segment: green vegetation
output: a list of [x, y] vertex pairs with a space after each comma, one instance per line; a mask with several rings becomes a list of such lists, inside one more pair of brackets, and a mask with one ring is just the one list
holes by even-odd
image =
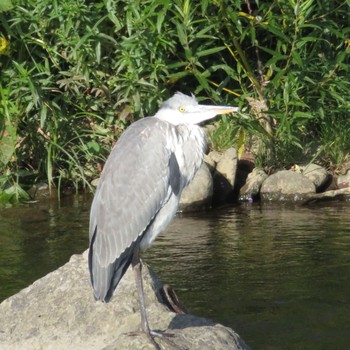
[[280, 166], [292, 162], [316, 160], [333, 167], [349, 161], [350, 145], [347, 135], [350, 128], [350, 0], [326, 3], [314, 0], [251, 1], [167, 0], [124, 1], [116, 0], [61, 0], [5, 0], [0, 5], [0, 201], [26, 197], [25, 187], [44, 178], [52, 186], [60, 187], [73, 184], [76, 189], [88, 188], [91, 180], [97, 176], [113, 144], [125, 127], [135, 119], [154, 113], [162, 100], [178, 90], [187, 93], [194, 92], [200, 100], [209, 99], [214, 103], [239, 105], [242, 112], [238, 118], [223, 118], [217, 130], [210, 135], [212, 147], [223, 148], [234, 145], [254, 152], [260, 165]]

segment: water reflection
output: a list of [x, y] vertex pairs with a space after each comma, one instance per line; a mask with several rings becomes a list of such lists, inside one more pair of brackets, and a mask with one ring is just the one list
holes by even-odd
[[160, 238], [146, 256], [147, 260], [164, 280], [174, 285], [180, 297], [192, 312], [215, 319], [237, 330], [252, 347], [258, 349], [347, 349], [350, 331], [349, 319], [350, 315], [350, 252], [350, 207], [347, 203], [334, 206], [329, 204], [323, 207], [312, 207], [244, 206], [212, 212], [196, 217], [179, 217], [168, 230], [167, 235]]
[[59, 207], [56, 201], [11, 208], [0, 208], [0, 301], [28, 285], [37, 279], [67, 262], [72, 254], [84, 251], [87, 247], [88, 243], [86, 228], [89, 212], [89, 203], [82, 197], [77, 196], [64, 199]]
[[[159, 237], [152, 248], [144, 255], [144, 259], [158, 274], [163, 281], [173, 286], [188, 309], [195, 314], [214, 319], [235, 329], [253, 349], [347, 349], [350, 331], [350, 203], [328, 203], [324, 205], [302, 207], [245, 205], [206, 212], [195, 215], [179, 215], [164, 234]], [[87, 248], [87, 232], [90, 201], [82, 197], [77, 197], [69, 202], [63, 203], [59, 209], [57, 205], [4, 209], [0, 210], [0, 299], [5, 298], [67, 261], [72, 254], [81, 252]]]

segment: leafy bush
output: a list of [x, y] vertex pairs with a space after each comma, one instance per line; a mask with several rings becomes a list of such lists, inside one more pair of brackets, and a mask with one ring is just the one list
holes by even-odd
[[256, 154], [260, 163], [279, 165], [302, 160], [317, 159], [333, 165], [349, 160], [350, 143], [346, 142], [350, 100], [349, 71], [349, 2], [337, 1], [330, 4], [314, 0], [290, 0], [259, 2], [188, 0], [147, 0], [140, 2], [113, 0], [88, 1], [80, 0], [63, 0], [58, 2], [26, 0], [6, 1], [0, 7], [0, 55], [1, 75], [0, 86], [1, 104], [0, 168], [3, 175], [2, 189], [46, 178], [50, 184], [73, 183], [76, 188], [88, 187], [91, 179], [97, 176], [114, 141], [129, 123], [136, 118], [154, 114], [160, 102], [178, 89], [186, 93], [193, 92], [202, 100], [210, 98], [214, 103], [240, 105], [242, 113], [238, 118], [224, 119], [216, 134], [211, 137], [212, 143], [220, 148], [235, 144], [242, 148], [243, 143]]

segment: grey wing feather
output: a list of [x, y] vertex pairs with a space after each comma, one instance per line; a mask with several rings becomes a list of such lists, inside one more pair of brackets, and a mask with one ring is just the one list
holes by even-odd
[[157, 213], [169, 198], [171, 189], [169, 171], [169, 162], [173, 153], [167, 148], [167, 138], [169, 125], [155, 118], [146, 118], [131, 125], [119, 140], [108, 158], [97, 189], [91, 209], [89, 234], [90, 238], [89, 266], [95, 297], [107, 301], [130, 263], [133, 249]]

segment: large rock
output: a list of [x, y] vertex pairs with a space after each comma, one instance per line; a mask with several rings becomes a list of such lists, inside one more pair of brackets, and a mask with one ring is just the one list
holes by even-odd
[[38, 200], [53, 199], [57, 199], [58, 197], [58, 190], [54, 187], [52, 185], [51, 189], [50, 187], [47, 183], [43, 182], [38, 182], [40, 183], [35, 184], [29, 189], [28, 193], [32, 199]]
[[349, 170], [344, 174], [342, 174], [337, 177], [337, 185], [340, 189], [343, 188], [350, 187], [350, 172]]
[[252, 186], [252, 181], [255, 182], [255, 177], [256, 173], [252, 174], [255, 169], [255, 157], [250, 153], [242, 153], [238, 161], [237, 165], [237, 169], [235, 182], [234, 187], [234, 201], [240, 200], [239, 201], [245, 200], [250, 201], [259, 198], [260, 183], [257, 193], [253, 193], [256, 191], [248, 191], [247, 195], [244, 195], [242, 188], [246, 185], [249, 180]]
[[325, 201], [335, 200], [339, 201], [340, 200], [349, 201], [350, 199], [350, 187], [334, 190], [330, 190], [325, 192], [319, 193], [312, 193], [304, 195], [303, 201], [305, 204], [314, 203]]
[[310, 163], [311, 164], [304, 165], [300, 165], [299, 168], [301, 173], [315, 184], [316, 188], [316, 190], [320, 190], [326, 185], [330, 178], [330, 176], [325, 168], [322, 167], [316, 164]]
[[283, 170], [275, 173], [269, 176], [263, 183], [261, 187], [260, 194], [261, 199], [266, 201], [277, 200], [281, 200], [294, 201], [303, 200], [303, 194], [315, 193], [315, 186], [313, 182], [309, 179], [301, 174], [301, 173], [288, 170]]
[[217, 164], [216, 168], [216, 172], [221, 174], [227, 180], [231, 187], [232, 190], [235, 182], [237, 167], [238, 157], [237, 150], [234, 148], [230, 148], [225, 151]]
[[[96, 350], [103, 349], [115, 350], [120, 349], [153, 349], [145, 335], [131, 336], [126, 333], [138, 330], [140, 325], [139, 304], [132, 270], [129, 269], [120, 283], [110, 303], [96, 302], [92, 296], [87, 267], [87, 251], [82, 255], [76, 255], [64, 266], [42, 278], [17, 294], [7, 299], [0, 304], [0, 349], [13, 350], [32, 350], [36, 349], [55, 350], [65, 349], [83, 350], [92, 349]], [[153, 329], [168, 330], [165, 332], [174, 335], [164, 340], [156, 338], [162, 349], [249, 349], [238, 335], [231, 329], [215, 323], [209, 320], [186, 314], [180, 315], [169, 311], [165, 305], [159, 302], [154, 289], [158, 290], [161, 284], [156, 277], [151, 275], [145, 266], [143, 272], [147, 307], [150, 324]]]
[[268, 176], [263, 169], [256, 168], [248, 175], [246, 183], [241, 187], [239, 195], [239, 200], [241, 201], [245, 201], [252, 202], [259, 198], [260, 190], [261, 187], [263, 183], [267, 178]]
[[233, 193], [236, 177], [238, 157], [237, 150], [233, 148], [228, 148], [220, 157], [218, 152], [210, 152], [209, 156], [215, 161], [216, 165], [215, 170], [213, 174], [213, 183], [214, 187], [213, 198], [213, 204], [218, 205], [227, 202], [232, 202], [234, 198]]
[[212, 176], [205, 162], [204, 161], [192, 181], [183, 191], [180, 199], [179, 208], [180, 211], [194, 211], [204, 209], [210, 207], [212, 199], [213, 193], [213, 181]]

